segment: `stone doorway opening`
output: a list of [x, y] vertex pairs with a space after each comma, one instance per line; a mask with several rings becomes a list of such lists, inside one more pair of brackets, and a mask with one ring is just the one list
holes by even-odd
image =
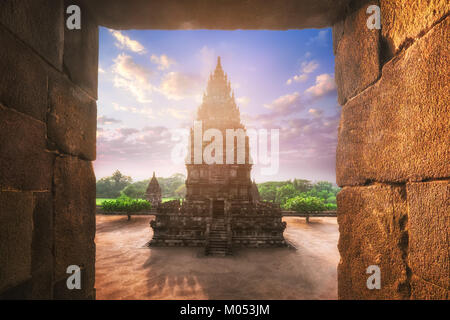
[[[217, 56], [221, 54], [221, 64], [231, 82], [248, 83], [232, 88], [242, 115], [256, 116], [260, 113], [267, 119], [274, 118], [277, 122], [274, 127], [286, 123], [281, 129], [283, 134], [294, 129], [298, 134], [297, 139], [309, 144], [310, 151], [320, 146], [315, 139], [319, 137], [335, 145], [339, 116], [336, 99], [335, 87], [331, 85], [334, 69], [331, 36], [331, 29], [319, 30], [306, 30], [306, 35], [298, 30], [273, 32], [266, 30], [248, 31], [249, 37], [247, 43], [254, 41], [253, 47], [249, 44], [239, 50], [240, 54], [230, 54], [225, 46], [201, 45], [197, 51], [211, 54], [212, 62], [207, 71], [213, 73], [217, 63]], [[167, 43], [174, 36], [167, 32], [104, 29], [100, 28], [99, 82], [99, 133], [97, 141], [98, 155], [95, 167], [104, 160], [103, 155], [113, 144], [117, 151], [121, 145], [128, 152], [130, 165], [127, 169], [119, 168], [124, 175], [132, 175], [130, 170], [139, 166], [139, 155], [134, 156], [133, 137], [147, 133], [148, 128], [164, 119], [164, 125], [170, 122], [170, 114], [158, 114], [153, 102], [145, 101], [159, 98], [155, 92], [129, 90], [139, 85], [150, 87], [148, 82], [128, 81], [131, 75], [123, 71], [138, 70], [142, 76], [148, 76], [154, 87], [159, 84], [147, 70], [163, 73], [158, 90], [166, 90], [171, 82], [163, 82], [184, 69], [179, 67], [197, 63], [197, 52], [192, 52], [193, 59], [188, 59], [190, 47], [188, 40], [175, 42], [186, 47], [181, 58], [162, 45], [157, 47], [158, 38], [151, 33], [162, 35]], [[300, 298], [313, 297], [337, 298], [337, 279], [336, 268], [338, 263], [336, 218], [317, 219], [307, 226], [302, 218], [289, 217], [285, 219], [288, 224], [288, 238], [297, 240], [305, 234], [319, 244], [322, 236], [325, 249], [300, 263], [300, 255], [286, 249], [272, 253], [278, 256], [278, 262], [272, 262], [271, 251], [236, 249], [234, 256], [226, 263], [226, 267], [240, 274], [240, 268], [257, 268], [266, 260], [272, 271], [278, 270], [277, 281], [267, 285], [283, 296]], [[136, 225], [123, 225], [116, 221], [109, 221], [98, 217], [97, 240], [97, 273], [96, 285], [98, 298], [117, 298], [104, 284], [108, 282], [104, 275], [106, 271], [116, 273], [105, 263], [112, 252], [102, 244], [111, 236], [104, 232], [115, 224], [128, 231], [121, 234], [129, 236], [134, 227], [138, 228], [139, 222], [148, 229], [148, 236], [142, 238], [140, 242], [145, 243], [152, 239], [150, 227], [143, 217], [134, 218]], [[228, 241], [232, 239], [224, 216], [226, 201], [214, 200], [207, 204], [212, 219], [208, 237], [210, 244], [205, 247], [208, 254], [227, 255], [231, 252]], [[266, 180], [273, 181], [307, 178], [311, 180], [334, 180], [334, 149], [318, 153], [327, 165], [328, 178], [307, 176], [313, 169], [310, 161], [303, 165], [293, 163], [301, 151], [293, 152], [287, 148], [296, 145], [292, 133], [288, 140], [280, 141], [280, 151], [290, 151], [290, 163], [284, 164], [286, 156], [282, 156], [280, 168], [304, 168], [303, 172], [295, 171], [290, 175], [279, 176], [275, 174]], [[266, 227], [263, 218], [254, 223], [245, 221], [239, 225], [240, 229], [234, 237], [241, 247], [251, 246], [256, 247], [277, 238], [280, 230], [272, 230], [277, 221]], [[217, 192], [230, 192], [233, 197], [246, 200], [251, 192], [250, 184], [237, 184], [234, 189], [220, 185], [223, 173], [217, 169], [211, 174], [218, 183]], [[170, 157], [166, 157], [161, 164], [148, 157], [152, 153], [157, 153], [157, 148], [146, 149], [146, 145], [138, 144], [138, 151], [149, 150], [143, 169], [144, 174], [156, 171], [157, 176], [164, 176], [160, 172], [169, 165]], [[208, 32], [220, 34], [218, 41], [226, 42], [241, 41], [243, 32], [210, 30], [201, 32], [201, 37], [211, 42]], [[290, 263], [301, 266], [290, 270], [293, 277], [302, 276], [307, 287], [304, 291], [293, 287], [283, 294], [280, 289], [290, 282], [286, 277]], [[220, 298], [230, 295], [231, 288], [225, 286], [220, 290], [215, 291], [212, 285], [201, 275], [196, 280], [203, 282], [206, 292], [196, 294]], [[247, 171], [237, 167], [230, 169], [230, 176], [241, 179], [249, 179]], [[197, 230], [188, 235], [181, 229], [179, 233], [171, 232], [178, 237], [202, 238], [204, 231]], [[170, 265], [176, 260], [169, 251], [154, 249]], [[105, 103], [108, 77], [113, 78], [108, 85], [115, 90], [109, 106]], [[269, 53], [275, 42], [284, 47], [284, 58], [277, 58], [280, 53]], [[240, 293], [240, 297], [251, 297], [251, 284], [244, 278], [243, 288], [248, 291]], [[155, 267], [150, 272], [172, 279], [174, 275]], [[295, 119], [313, 128], [308, 132], [303, 132], [297, 123], [286, 124]], [[262, 56], [267, 58], [259, 63], [258, 69], [263, 70], [255, 76], [255, 71], [249, 67]], [[195, 114], [198, 102], [182, 103], [185, 110], [192, 104], [191, 113]], [[126, 260], [113, 262], [130, 266], [141, 259]], [[201, 179], [208, 171], [191, 172], [194, 179]], [[140, 122], [132, 129], [132, 124], [143, 119], [147, 122], [145, 130], [139, 128]], [[261, 88], [266, 87], [266, 92], [270, 92], [276, 81], [277, 90], [269, 95], [261, 93]], [[202, 91], [207, 84], [208, 74], [196, 90]], [[204, 189], [193, 187], [194, 196], [200, 196]], [[262, 261], [257, 263], [243, 262], [251, 256]], [[302, 105], [302, 95], [311, 99], [307, 107]], [[122, 96], [134, 96], [135, 103], [124, 101]], [[143, 269], [138, 272], [146, 280], [150, 271]], [[159, 124], [159, 129], [151, 132], [151, 136], [157, 136], [164, 128]], [[107, 141], [113, 134], [106, 133], [113, 130], [118, 134], [118, 138]], [[285, 37], [298, 42], [292, 48]], [[127, 238], [125, 242], [138, 244], [137, 239]], [[246, 86], [254, 90], [246, 94], [241, 94]], [[141, 291], [142, 297], [150, 298], [157, 296], [154, 292], [147, 296]], [[327, 87], [320, 92], [312, 94], [321, 85]], [[121, 164], [120, 159], [126, 156], [117, 153], [117, 164]], [[181, 79], [196, 83], [195, 77]], [[200, 263], [195, 273], [203, 274]], [[263, 298], [261, 291], [255, 290], [254, 294]], [[287, 262], [286, 266], [280, 268], [277, 263]], [[323, 265], [314, 271], [311, 265]], [[122, 42], [125, 43], [133, 43], [133, 47], [126, 47]], [[282, 63], [286, 60], [290, 60], [290, 67]], [[252, 55], [241, 54], [253, 49]], [[298, 251], [304, 253], [304, 249], [298, 244]], [[147, 46], [147, 38], [155, 47]], [[194, 31], [185, 31], [191, 38]], [[323, 273], [322, 280], [318, 280], [319, 272]], [[148, 32], [148, 36], [142, 36], [139, 32]], [[176, 91], [161, 91], [175, 95]], [[246, 99], [251, 100], [256, 101], [253, 106]], [[172, 104], [165, 109], [174, 108], [176, 104]], [[324, 104], [329, 104], [329, 110], [324, 108]], [[288, 116], [283, 115], [283, 110], [287, 110]], [[257, 166], [253, 172], [261, 172]], [[268, 77], [267, 84], [261, 80]], [[107, 168], [111, 172], [118, 168]], [[196, 264], [205, 260], [190, 262]], [[110, 38], [109, 44], [103, 40]], [[272, 71], [263, 71], [270, 67]], [[133, 115], [139, 120], [132, 120]], [[257, 182], [265, 181], [257, 178]], [[118, 235], [116, 241], [121, 241]]]
[[222, 200], [214, 200], [213, 202], [212, 213], [213, 219], [216, 218], [222, 218], [224, 217], [225, 209], [225, 202]]
[[[0, 8], [0, 40], [4, 49], [0, 63], [2, 68], [0, 129], [2, 133], [1, 171], [2, 247], [1, 265], [4, 271], [0, 280], [0, 296], [5, 297], [38, 298], [95, 298], [94, 282], [95, 276], [95, 179], [91, 163], [95, 158], [95, 101], [97, 97], [97, 74], [98, 26], [127, 30], [131, 28], [152, 29], [296, 29], [333, 26], [334, 50], [336, 54], [336, 79], [343, 112], [337, 156], [338, 183], [345, 188], [338, 198], [341, 233], [339, 279], [339, 297], [347, 299], [377, 298], [448, 299], [448, 237], [445, 231], [448, 224], [448, 185], [449, 181], [448, 126], [447, 79], [444, 71], [448, 69], [448, 1], [418, 1], [406, 8], [401, 1], [384, 0], [370, 1], [287, 0], [279, 1], [141, 1], [100, 0], [96, 1], [70, 1], [80, 5], [83, 15], [82, 30], [66, 30], [65, 14], [68, 1], [28, 1], [2, 1]], [[74, 261], [83, 267], [84, 281], [81, 291], [66, 291], [67, 267]], [[366, 267], [375, 261], [381, 267], [384, 281], [381, 290], [366, 290]], [[381, 6], [382, 24], [380, 30], [367, 30], [366, 8], [373, 4]]]

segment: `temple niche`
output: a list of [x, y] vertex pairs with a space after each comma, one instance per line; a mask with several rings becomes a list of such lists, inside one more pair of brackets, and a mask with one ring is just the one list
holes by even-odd
[[[150, 245], [161, 246], [205, 246], [205, 254], [216, 255], [232, 254], [232, 247], [263, 247], [282, 246], [286, 244], [283, 235], [286, 223], [282, 221], [281, 209], [278, 205], [260, 201], [256, 184], [251, 179], [251, 171], [252, 167], [249, 149], [249, 140], [245, 133], [245, 126], [241, 123], [239, 110], [227, 76], [223, 71], [219, 56], [215, 70], [210, 76], [202, 103], [198, 109], [196, 121], [201, 121], [201, 137], [207, 129], [215, 129], [221, 132], [223, 138], [227, 137], [226, 129], [241, 130], [245, 135], [232, 137], [232, 148], [227, 148], [227, 143], [223, 140], [221, 156], [217, 149], [213, 151], [215, 163], [206, 163], [203, 158], [198, 163], [198, 153], [202, 154], [212, 141], [203, 141], [199, 144], [195, 140], [195, 129], [191, 129], [189, 152], [186, 161], [187, 172], [186, 189], [186, 199], [181, 203], [177, 200], [167, 202], [160, 205], [157, 209], [156, 219], [150, 222], [154, 233]], [[227, 155], [227, 149], [232, 151]]]
[[162, 198], [161, 189], [155, 175], [155, 172], [153, 172], [153, 175], [148, 185], [145, 196], [146, 200], [150, 202], [151, 203], [153, 208], [154, 208], [158, 207], [161, 203], [162, 202]]

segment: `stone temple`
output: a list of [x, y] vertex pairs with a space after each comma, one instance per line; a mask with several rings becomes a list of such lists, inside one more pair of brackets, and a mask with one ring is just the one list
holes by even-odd
[[[156, 219], [150, 222], [154, 232], [150, 245], [159, 246], [205, 246], [205, 254], [220, 255], [231, 254], [233, 247], [269, 247], [286, 245], [283, 235], [286, 223], [282, 221], [281, 209], [278, 205], [260, 201], [256, 185], [251, 179], [252, 164], [249, 149], [249, 140], [245, 133], [245, 128], [240, 119], [240, 112], [226, 74], [223, 70], [219, 56], [215, 71], [210, 76], [202, 102], [197, 112], [197, 121], [191, 130], [189, 151], [186, 161], [187, 172], [186, 189], [186, 199], [181, 203], [177, 200], [164, 203], [157, 208]], [[207, 129], [215, 129], [216, 134], [219, 130], [224, 138], [222, 146], [211, 150], [213, 139], [207, 140], [204, 134]], [[233, 136], [230, 144], [227, 134], [227, 128], [245, 134]], [[214, 157], [214, 163], [198, 157], [204, 154], [205, 150]], [[196, 135], [201, 121], [200, 143]]]
[[158, 207], [161, 203], [162, 201], [162, 197], [161, 188], [156, 178], [155, 173], [153, 171], [153, 175], [148, 185], [145, 196], [146, 200], [150, 202], [151, 203], [153, 208], [154, 208]]

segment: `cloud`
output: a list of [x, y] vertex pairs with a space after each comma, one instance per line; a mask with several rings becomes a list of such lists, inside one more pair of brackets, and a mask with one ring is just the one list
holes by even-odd
[[307, 80], [308, 79], [308, 75], [306, 74], [299, 74], [301, 75], [296, 75], [293, 77], [287, 80], [286, 83], [288, 85], [292, 84], [294, 82], [303, 82]]
[[203, 82], [200, 76], [192, 74], [188, 74], [179, 72], [168, 72], [163, 78], [159, 88], [159, 91], [165, 95], [168, 99], [179, 100], [189, 97], [192, 97], [197, 95], [201, 95], [203, 88]]
[[104, 69], [99, 66], [98, 69], [98, 73], [101, 74], [106, 72]]
[[110, 33], [113, 35], [116, 40], [115, 44], [118, 48], [127, 50], [131, 51], [135, 53], [142, 54], [146, 53], [146, 49], [145, 48], [142, 44], [135, 40], [131, 39], [120, 31], [113, 30], [109, 29]]
[[171, 139], [171, 134], [167, 127], [156, 126], [154, 127], [146, 127], [142, 129], [130, 128], [120, 128], [112, 130], [104, 130], [98, 135], [97, 142], [98, 161], [112, 163], [116, 165], [121, 162], [132, 163], [155, 161], [155, 160], [165, 162], [170, 161], [170, 154], [174, 143]]
[[131, 92], [131, 93], [137, 100], [140, 103], [151, 102], [149, 95], [152, 92], [153, 88], [149, 81], [149, 78], [152, 73], [150, 70], [139, 64], [135, 63], [131, 57], [122, 53], [113, 60], [114, 64], [112, 68], [114, 75], [114, 86], [118, 88], [123, 88]]
[[294, 82], [303, 82], [307, 80], [308, 78], [308, 74], [309, 74], [313, 72], [319, 67], [319, 63], [314, 60], [310, 60], [312, 61], [305, 61], [301, 63], [300, 74], [293, 77], [287, 80], [286, 83], [288, 85], [292, 84]]
[[100, 125], [107, 125], [117, 123], [121, 123], [122, 121], [117, 119], [106, 117], [108, 116], [101, 116], [97, 118], [97, 123]]
[[174, 60], [169, 58], [167, 55], [163, 54], [158, 57], [158, 56], [153, 54], [150, 58], [151, 62], [158, 65], [158, 69], [160, 70], [164, 70], [170, 68], [171, 65], [175, 64], [175, 62]]
[[329, 30], [322, 30], [318, 32], [318, 34], [314, 37], [310, 38], [307, 42], [307, 45], [317, 44], [321, 46], [327, 46], [327, 45]]
[[191, 110], [187, 109], [178, 109], [169, 107], [163, 109], [158, 112], [158, 116], [164, 119], [168, 117], [171, 117], [180, 120], [194, 120], [195, 113]]
[[116, 103], [113, 103], [113, 108], [118, 111], [122, 111], [137, 114], [142, 115], [148, 118], [152, 119], [156, 118], [153, 115], [153, 111], [151, 108], [145, 107], [140, 107], [138, 108], [130, 106], [122, 106]]
[[240, 97], [236, 99], [237, 104], [242, 107], [247, 107], [250, 102], [250, 98], [246, 97], [248, 96], [242, 96], [244, 97]]
[[333, 75], [329, 74], [321, 74], [316, 77], [315, 85], [312, 86], [307, 89], [306, 89], [305, 93], [307, 93], [311, 95], [311, 96], [315, 98], [319, 98], [327, 95], [333, 92], [335, 92], [336, 88], [336, 86]]
[[275, 111], [279, 113], [285, 113], [290, 111], [294, 108], [298, 106], [299, 106], [300, 100], [300, 95], [297, 91], [293, 93], [284, 95], [279, 97], [273, 101], [269, 104], [265, 104], [264, 107], [271, 110]]
[[323, 113], [323, 110], [312, 108], [311, 108], [307, 111], [311, 114], [316, 117], [320, 117]]

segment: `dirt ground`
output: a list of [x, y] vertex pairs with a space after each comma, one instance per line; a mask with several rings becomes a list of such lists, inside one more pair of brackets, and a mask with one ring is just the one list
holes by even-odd
[[109, 216], [97, 215], [96, 254], [96, 291], [97, 299], [337, 299], [337, 265], [339, 261], [339, 254], [337, 249], [338, 229], [336, 218], [313, 218], [307, 225], [304, 218], [289, 217], [285, 219], [287, 226], [284, 237], [296, 248], [258, 249], [236, 249], [232, 257], [204, 257], [202, 248], [149, 248], [144, 245], [153, 237], [149, 223], [152, 217], [146, 216], [135, 216], [128, 222], [126, 216]]

